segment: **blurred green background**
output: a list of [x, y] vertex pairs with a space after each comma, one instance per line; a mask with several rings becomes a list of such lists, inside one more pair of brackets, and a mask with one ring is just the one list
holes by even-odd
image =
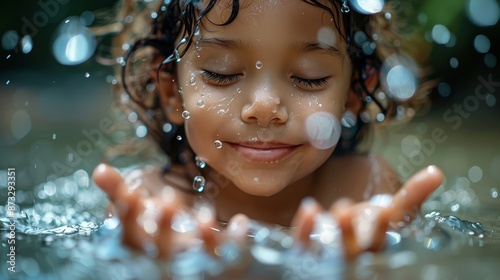
[[[375, 141], [374, 150], [383, 154], [399, 171], [405, 171], [405, 164], [416, 170], [428, 164], [434, 163], [444, 168], [449, 183], [464, 177], [486, 207], [500, 205], [494, 193], [500, 186], [500, 87], [494, 87], [486, 101], [479, 101], [474, 109], [461, 117], [450, 122], [443, 116], [458, 106], [472, 106], [471, 100], [479, 83], [478, 76], [500, 82], [500, 73], [497, 61], [500, 55], [500, 29], [498, 25], [498, 10], [499, 4], [497, 0], [422, 0], [418, 1], [394, 1], [397, 7], [406, 6], [400, 12], [413, 29], [421, 33], [417, 37], [416, 54], [420, 61], [429, 66], [430, 76], [439, 80], [441, 84], [431, 93], [432, 107], [423, 114], [418, 114], [410, 124], [391, 128]], [[27, 32], [32, 34], [32, 48], [27, 54], [19, 50], [6, 50], [5, 45], [0, 50], [0, 170], [16, 166], [18, 175], [17, 184], [19, 188], [27, 189], [56, 175], [69, 175], [80, 168], [89, 172], [102, 160], [102, 147], [94, 144], [88, 135], [99, 126], [102, 120], [110, 117], [109, 108], [112, 98], [111, 90], [112, 72], [110, 67], [99, 65], [93, 57], [78, 65], [68, 66], [59, 64], [51, 53], [57, 27], [70, 16], [82, 16], [98, 10], [111, 10], [116, 0], [88, 1], [64, 0], [19, 0], [6, 2], [0, 12], [0, 36], [13, 31], [22, 36]], [[430, 154], [425, 148], [425, 139], [433, 139], [433, 131], [437, 127], [445, 133], [447, 140], [443, 143], [437, 143]], [[29, 120], [29, 128], [20, 131], [15, 127], [20, 121], [25, 125]], [[488, 24], [477, 22], [477, 15]], [[486, 20], [497, 18], [493, 25]], [[52, 3], [52, 10], [47, 10], [48, 3]]]

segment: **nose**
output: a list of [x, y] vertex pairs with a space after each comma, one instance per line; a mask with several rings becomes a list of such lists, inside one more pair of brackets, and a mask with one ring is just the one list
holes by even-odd
[[255, 122], [259, 125], [264, 127], [268, 127], [270, 123], [281, 124], [285, 123], [288, 119], [288, 113], [286, 107], [282, 103], [280, 98], [276, 96], [272, 96], [268, 91], [261, 91], [263, 92], [258, 92], [253, 95], [253, 99], [251, 103], [244, 105], [241, 116], [244, 122], [250, 123]]

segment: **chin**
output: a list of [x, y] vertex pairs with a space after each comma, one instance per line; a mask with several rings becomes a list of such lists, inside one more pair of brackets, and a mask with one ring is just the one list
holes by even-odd
[[270, 180], [261, 180], [263, 179], [255, 180], [252, 178], [245, 179], [243, 178], [239, 178], [233, 182], [241, 191], [251, 195], [257, 196], [268, 197], [272, 196], [278, 193], [284, 189], [287, 185], [283, 181], [279, 182], [274, 178], [270, 178]]

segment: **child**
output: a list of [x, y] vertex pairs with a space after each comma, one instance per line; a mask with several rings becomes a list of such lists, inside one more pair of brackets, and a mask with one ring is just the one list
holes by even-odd
[[[390, 167], [377, 157], [354, 152], [369, 123], [400, 118], [424, 93], [392, 70], [401, 68], [410, 74], [413, 69], [403, 55], [399, 40], [392, 33], [394, 20], [389, 12], [371, 15], [360, 3], [355, 12], [346, 1], [257, 0], [253, 1], [238, 0], [177, 1], [159, 1], [159, 8], [152, 12], [145, 8], [152, 21], [147, 36], [141, 26], [139, 6], [152, 1], [124, 1], [123, 6], [123, 33], [115, 40], [129, 49], [122, 75], [123, 82], [149, 132], [171, 160], [164, 170], [148, 168], [135, 171], [124, 178], [109, 165], [99, 165], [94, 172], [94, 180], [109, 196], [123, 225], [124, 243], [138, 250], [147, 250], [164, 259], [181, 237], [174, 237], [171, 225], [174, 214], [181, 209], [195, 208], [199, 233], [211, 253], [221, 241], [211, 227], [219, 227], [217, 222], [229, 222], [226, 231], [242, 235], [250, 219], [291, 228], [295, 237], [307, 247], [317, 214], [327, 211], [341, 229], [346, 258], [352, 258], [364, 251], [381, 249], [388, 224], [396, 226], [414, 215], [423, 201], [441, 184], [442, 174], [434, 165], [422, 170], [400, 187]], [[137, 35], [142, 36], [131, 46], [124, 43]], [[206, 198], [200, 203], [192, 203], [201, 193]]]

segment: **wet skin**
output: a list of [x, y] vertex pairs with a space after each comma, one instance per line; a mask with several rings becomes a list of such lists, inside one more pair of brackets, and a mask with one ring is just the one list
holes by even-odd
[[[337, 221], [342, 230], [346, 256], [352, 258], [365, 250], [377, 250], [381, 248], [389, 222], [396, 222], [415, 214], [426, 197], [441, 184], [442, 174], [436, 167], [430, 167], [419, 172], [402, 186], [396, 181], [388, 181], [383, 178], [395, 178], [394, 172], [379, 158], [366, 156], [330, 157], [336, 146], [316, 147], [308, 134], [306, 124], [308, 117], [319, 112], [325, 112], [338, 120], [346, 109], [358, 113], [360, 102], [349, 102], [352, 67], [342, 37], [334, 30], [330, 16], [321, 9], [300, 1], [253, 1], [242, 6], [236, 20], [228, 26], [217, 26], [228, 14], [226, 7], [219, 3], [208, 15], [200, 27], [200, 36], [178, 64], [176, 75], [164, 73], [157, 86], [165, 113], [172, 122], [185, 125], [189, 143], [196, 155], [202, 158], [209, 166], [201, 171], [208, 180], [214, 175], [225, 177], [227, 184], [218, 187], [218, 194], [212, 198], [215, 207], [214, 212], [205, 213], [198, 219], [201, 236], [211, 253], [219, 241], [210, 227], [217, 221], [230, 221], [229, 229], [241, 228], [249, 218], [292, 227], [297, 238], [307, 244], [316, 214], [326, 211]], [[147, 194], [129, 191], [126, 181], [113, 169], [105, 165], [99, 165], [94, 172], [94, 180], [110, 197], [124, 226], [124, 242], [134, 248], [143, 250], [145, 240], [156, 245], [160, 257], [168, 257], [170, 244], [187, 238], [173, 235], [170, 224], [173, 213], [180, 207], [190, 207], [193, 198], [175, 189], [190, 189], [192, 181], [173, 172], [164, 176], [157, 170], [144, 172], [141, 187], [148, 190]], [[154, 235], [147, 234], [136, 220], [151, 202], [159, 212], [158, 228]], [[383, 206], [370, 204], [363, 195], [368, 185], [373, 189], [370, 195], [378, 193], [395, 193], [392, 203]], [[359, 232], [359, 219], [373, 223], [369, 232]], [[165, 188], [172, 188], [168, 196], [157, 195]], [[181, 116], [183, 111], [189, 112], [189, 118]], [[219, 147], [213, 147], [217, 140], [223, 144]]]

